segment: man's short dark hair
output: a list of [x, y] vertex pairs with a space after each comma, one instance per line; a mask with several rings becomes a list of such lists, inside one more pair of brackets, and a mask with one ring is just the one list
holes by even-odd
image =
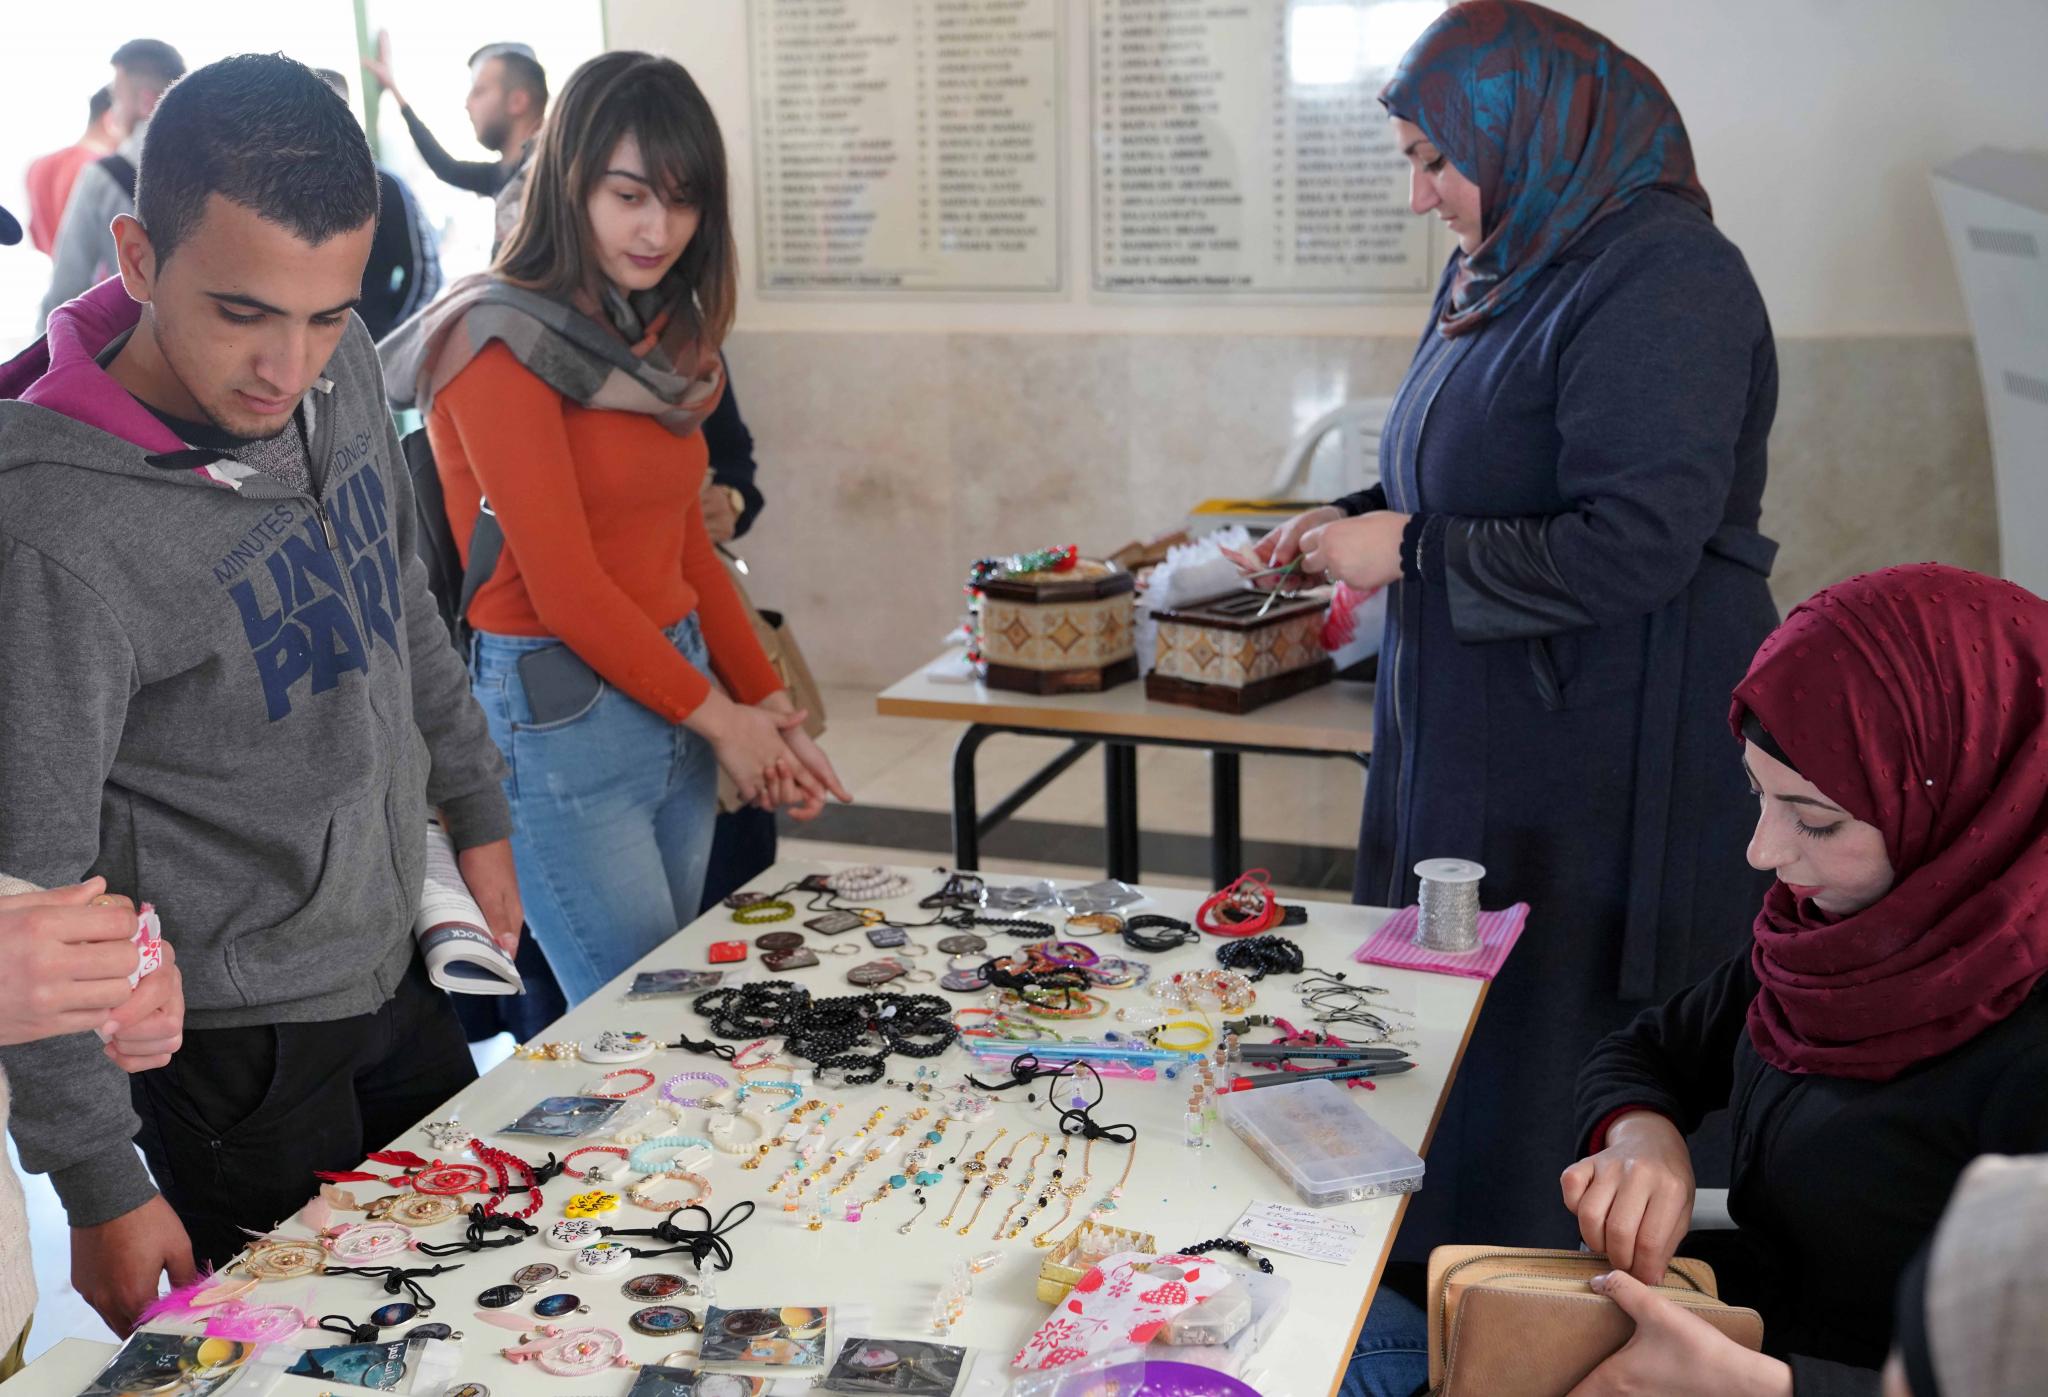
[[112, 102], [112, 93], [111, 86], [104, 86], [93, 93], [89, 101], [89, 121], [97, 122], [110, 110]]
[[160, 266], [203, 219], [209, 195], [219, 194], [316, 245], [375, 220], [380, 186], [365, 134], [346, 104], [308, 67], [281, 55], [243, 54], [206, 65], [174, 84], [160, 101], [148, 128], [138, 172], [137, 215], [149, 234]]
[[492, 59], [500, 60], [506, 86], [528, 92], [532, 99], [536, 114], [544, 112], [549, 94], [544, 70], [528, 45], [514, 43], [496, 43], [483, 46], [470, 57], [469, 66], [473, 68], [480, 62]]
[[185, 63], [178, 51], [169, 44], [153, 39], [134, 39], [123, 44], [112, 55], [110, 63], [119, 69], [154, 83], [160, 88], [166, 88], [186, 73]]

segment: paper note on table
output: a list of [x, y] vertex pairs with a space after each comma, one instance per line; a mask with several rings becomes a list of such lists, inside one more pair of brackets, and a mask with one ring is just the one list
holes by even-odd
[[1260, 1248], [1342, 1265], [1351, 1262], [1365, 1240], [1353, 1228], [1314, 1210], [1274, 1203], [1252, 1202], [1227, 1234], [1229, 1238]]

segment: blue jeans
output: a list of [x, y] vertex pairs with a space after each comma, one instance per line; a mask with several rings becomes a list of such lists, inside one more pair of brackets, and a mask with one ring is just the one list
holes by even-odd
[[1426, 1391], [1429, 1378], [1427, 1316], [1411, 1302], [1383, 1285], [1376, 1293], [1340, 1389], [1340, 1397], [1413, 1397]]
[[[709, 856], [716, 811], [718, 768], [710, 744], [683, 726], [673, 724], [605, 682], [583, 712], [536, 726], [517, 665], [522, 656], [561, 644], [558, 640], [476, 633], [472, 657], [472, 691], [511, 770], [504, 784], [514, 817], [512, 841], [525, 916], [572, 1007], [668, 939], [696, 915]], [[709, 657], [694, 614], [667, 632], [679, 653], [708, 675]]]

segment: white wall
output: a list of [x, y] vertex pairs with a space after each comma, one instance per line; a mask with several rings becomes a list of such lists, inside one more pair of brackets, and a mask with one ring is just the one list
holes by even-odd
[[[1981, 143], [2048, 147], [2048, 0], [1551, 0], [1559, 8], [1608, 33], [1658, 71], [1685, 113], [1720, 224], [1749, 256], [1781, 337], [1967, 333], [1963, 308], [1927, 185], [1930, 166]], [[762, 301], [744, 292], [739, 323], [744, 330], [957, 330], [1089, 333], [1412, 334], [1418, 317], [1414, 305], [1171, 308], [1088, 303], [1083, 265], [1066, 299], [892, 303]], [[605, 0], [611, 44], [667, 52], [690, 67], [717, 107], [741, 190], [752, 180], [744, 0]], [[1069, 130], [1070, 248], [1085, 256], [1087, 131], [1075, 120]], [[1067, 0], [1071, 87], [1085, 83], [1086, 0]], [[753, 246], [751, 199], [735, 200], [743, 257]]]

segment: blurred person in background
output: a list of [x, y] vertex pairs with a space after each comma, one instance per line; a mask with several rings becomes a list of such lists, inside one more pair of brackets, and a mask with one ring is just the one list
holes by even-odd
[[500, 155], [496, 161], [461, 161], [448, 153], [402, 95], [393, 78], [388, 35], [379, 35], [379, 56], [362, 64], [396, 102], [423, 160], [437, 177], [453, 187], [493, 198], [497, 207], [491, 253], [494, 257], [518, 220], [535, 142], [544, 120], [549, 95], [545, 73], [528, 45], [513, 43], [489, 44], [470, 57], [471, 86], [465, 104], [477, 142]]
[[29, 235], [36, 249], [48, 255], [53, 250], [62, 216], [79, 173], [90, 164], [113, 152], [123, 136], [112, 119], [113, 96], [111, 86], [103, 86], [90, 97], [88, 121], [74, 144], [40, 157], [30, 164], [25, 179], [29, 205]]
[[38, 333], [44, 329], [51, 311], [109, 277], [115, 272], [115, 246], [111, 231], [114, 218], [134, 213], [136, 174], [148, 122], [164, 92], [184, 73], [185, 63], [176, 48], [156, 39], [135, 39], [121, 45], [110, 58], [113, 69], [109, 123], [122, 134], [118, 149], [80, 170], [60, 221], [52, 253], [55, 265], [38, 320]]
[[[442, 283], [437, 238], [412, 190], [398, 175], [380, 164], [377, 168], [380, 192], [376, 229], [364, 275], [362, 298], [355, 308], [374, 339], [379, 339], [434, 298]], [[341, 72], [316, 68], [316, 74], [346, 102], [349, 98], [349, 81]]]

